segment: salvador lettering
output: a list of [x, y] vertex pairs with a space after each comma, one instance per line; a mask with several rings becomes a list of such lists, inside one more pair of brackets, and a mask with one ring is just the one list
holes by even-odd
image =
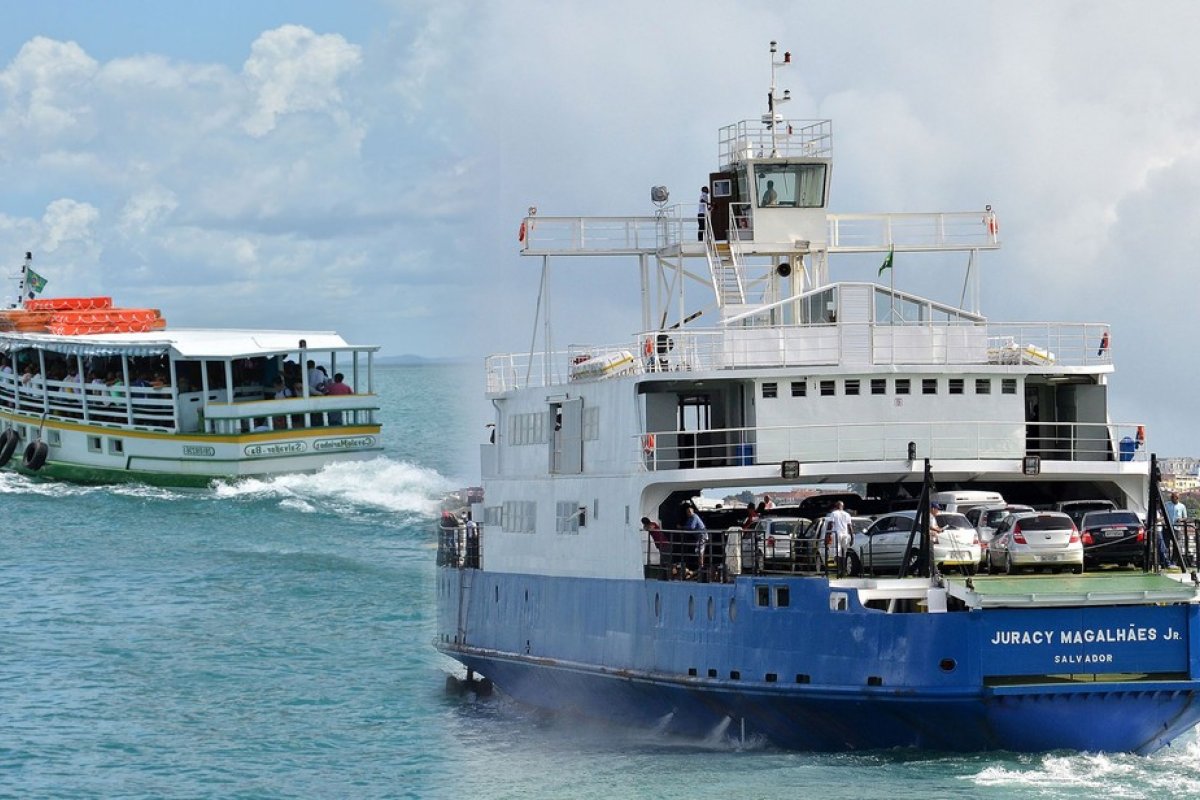
[[245, 455], [251, 457], [292, 455], [306, 452], [307, 446], [304, 442], [295, 441], [291, 442], [279, 442], [251, 445], [244, 448]]

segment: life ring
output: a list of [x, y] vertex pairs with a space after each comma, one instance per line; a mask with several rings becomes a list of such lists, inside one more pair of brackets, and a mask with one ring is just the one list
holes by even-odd
[[643, 434], [643, 453], [648, 458], [653, 458], [655, 452], [656, 444], [655, 434], [651, 433]]
[[654, 349], [653, 337], [647, 336], [644, 341], [643, 346], [643, 353], [645, 357], [650, 357], [653, 355]]
[[29, 443], [24, 452], [22, 462], [24, 467], [31, 471], [36, 471], [42, 468], [46, 461], [48, 453], [48, 447], [45, 442], [41, 440], [37, 440]]
[[1144, 446], [1145, 442], [1145, 429], [1143, 425], [1138, 425], [1136, 433], [1136, 442], [1138, 447]]
[[0, 436], [0, 467], [6, 466], [11, 459], [19, 442], [19, 437], [13, 429], [9, 428], [4, 431]]
[[523, 243], [525, 240], [527, 232], [527, 226], [524, 220], [520, 224], [518, 236], [518, 241]]

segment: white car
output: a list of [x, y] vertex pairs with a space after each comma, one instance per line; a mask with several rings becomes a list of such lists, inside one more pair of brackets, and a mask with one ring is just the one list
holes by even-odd
[[[903, 563], [915, 563], [920, 536], [913, 536], [912, 550], [908, 549], [910, 534], [915, 522], [916, 512], [911, 510], [890, 513], [879, 517], [866, 532], [855, 534], [847, 560], [847, 566], [851, 575], [860, 575], [865, 572], [888, 571], [899, 571]], [[941, 568], [957, 568], [965, 574], [973, 574], [981, 558], [981, 549], [977, 533], [963, 514], [943, 512], [936, 517], [936, 523], [943, 530], [930, 533], [934, 561]]]

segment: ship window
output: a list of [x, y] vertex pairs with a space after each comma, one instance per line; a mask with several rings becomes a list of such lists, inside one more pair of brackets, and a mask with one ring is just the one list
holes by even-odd
[[579, 533], [581, 515], [579, 503], [570, 501], [564, 502], [560, 501], [556, 505], [556, 533]]
[[483, 508], [483, 524], [487, 526], [501, 526], [502, 520], [502, 506], [491, 506]]
[[599, 409], [595, 407], [590, 407], [583, 410], [582, 425], [582, 436], [584, 440], [591, 441], [599, 440]]
[[790, 592], [788, 586], [776, 586], [776, 601], [775, 605], [778, 607], [788, 607], [790, 604]]
[[895, 379], [895, 394], [900, 395], [906, 395], [910, 394], [910, 379]]
[[887, 387], [887, 383], [886, 379], [871, 379], [871, 395], [881, 395], [886, 394]]
[[109, 440], [109, 453], [115, 455], [119, 455], [123, 453], [123, 439], [111, 438]]
[[101, 437], [97, 436], [88, 436], [88, 448], [90, 452], [102, 452], [102, 446]]
[[1002, 394], [1017, 394], [1017, 383], [1016, 379], [1010, 378], [1002, 379]]
[[48, 444], [51, 446], [61, 446], [61, 440], [60, 431], [52, 429], [48, 431]]
[[991, 394], [991, 379], [983, 378], [985, 379], [976, 379], [975, 384], [975, 390], [976, 394]]
[[778, 395], [778, 386], [776, 382], [762, 383], [762, 398], [776, 398]]
[[936, 394], [937, 392], [937, 379], [931, 379], [927, 378], [922, 380], [922, 393], [927, 395]]
[[508, 532], [530, 533], [534, 531], [536, 512], [536, 501], [504, 501], [502, 509], [502, 529]]
[[960, 395], [964, 394], [964, 380], [960, 378], [950, 378], [948, 381], [948, 393], [952, 395]]
[[760, 166], [756, 174], [757, 201], [760, 207], [820, 208], [823, 204], [826, 176], [826, 164], [784, 164], [782, 165]]
[[791, 397], [806, 397], [806, 381], [801, 380], [791, 382]]
[[844, 383], [844, 394], [850, 396], [856, 396], [860, 394], [860, 381], [857, 379], [847, 379]]
[[755, 587], [756, 605], [762, 607], [770, 606], [770, 594], [769, 587], [765, 585], [760, 585]]
[[820, 383], [820, 392], [821, 396], [831, 396], [835, 395], [835, 381], [831, 380], [822, 380]]

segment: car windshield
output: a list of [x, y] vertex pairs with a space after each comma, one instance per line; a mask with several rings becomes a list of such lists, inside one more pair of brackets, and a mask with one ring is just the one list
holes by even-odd
[[792, 521], [782, 522], [777, 521], [772, 523], [770, 530], [772, 535], [791, 535], [795, 533], [797, 522]]
[[985, 526], [990, 527], [994, 527], [1003, 519], [1011, 513], [1006, 509], [999, 509], [986, 512], [984, 523]]
[[968, 529], [973, 527], [964, 515], [955, 513], [948, 513], [944, 512], [938, 514], [937, 519], [938, 525], [942, 528], [961, 528]]
[[1072, 527], [1072, 522], [1068, 516], [1055, 514], [1057, 515], [1046, 515], [1032, 516], [1020, 519], [1018, 522], [1022, 530], [1030, 531], [1033, 530], [1054, 530]]
[[1083, 519], [1084, 524], [1090, 527], [1096, 526], [1113, 525], [1140, 525], [1140, 520], [1134, 512], [1126, 511], [1118, 511], [1114, 512], [1095, 512], [1087, 514]]

